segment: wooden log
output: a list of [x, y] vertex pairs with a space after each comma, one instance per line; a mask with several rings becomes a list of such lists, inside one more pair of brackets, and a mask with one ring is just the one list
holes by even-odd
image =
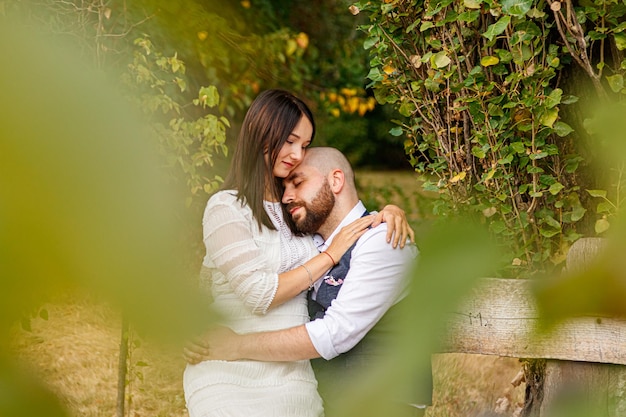
[[580, 414], [581, 410], [587, 411], [587, 415], [595, 417], [623, 417], [626, 413], [626, 369], [620, 365], [601, 364], [595, 363], [549, 360], [546, 364], [546, 368], [544, 378], [543, 399], [540, 409], [540, 416], [565, 415], [564, 411], [576, 411]]
[[626, 319], [606, 317], [579, 317], [565, 320], [546, 333], [540, 330], [544, 323], [538, 315], [531, 288], [532, 282], [525, 280], [485, 278], [478, 281], [472, 290], [454, 312], [449, 315], [446, 325], [441, 348], [442, 352], [459, 352], [505, 356], [519, 358], [539, 358], [617, 364], [626, 365]]
[[[545, 368], [543, 393], [543, 399], [540, 409], [540, 416], [548, 416], [569, 411], [568, 407], [575, 411], [581, 412], [580, 408], [584, 408], [583, 413], [597, 417], [623, 417], [626, 413], [626, 367], [612, 364], [575, 361], [566, 361], [548, 360]], [[577, 273], [582, 272], [606, 245], [606, 240], [601, 238], [583, 238], [574, 243], [567, 254], [566, 268], [568, 273]], [[622, 349], [626, 350], [626, 345], [622, 344]]]
[[[567, 415], [569, 407], [578, 407], [569, 410], [579, 412], [582, 406], [592, 417], [626, 417], [626, 366], [626, 334], [626, 318], [590, 316], [571, 318], [561, 322], [548, 331], [542, 331], [545, 323], [539, 316], [532, 292], [532, 282], [527, 280], [511, 280], [486, 278], [479, 281], [454, 312], [450, 314], [442, 341], [442, 351], [484, 354], [531, 359], [547, 359], [543, 373], [538, 379], [543, 383], [532, 402], [528, 404], [528, 415], [540, 417], [555, 415]], [[570, 272], [581, 272], [605, 245], [604, 239], [588, 238], [577, 241], [568, 252], [566, 269]]]
[[568, 251], [566, 258], [566, 267], [567, 271], [573, 273], [580, 272], [597, 256], [600, 251], [606, 247], [606, 239], [602, 238], [581, 238], [572, 245]]

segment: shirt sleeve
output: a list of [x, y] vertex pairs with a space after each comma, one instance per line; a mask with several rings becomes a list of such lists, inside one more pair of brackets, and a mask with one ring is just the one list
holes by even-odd
[[408, 271], [417, 254], [417, 248], [413, 245], [407, 245], [402, 249], [398, 248], [394, 249], [386, 241], [386, 225], [383, 224], [369, 231], [360, 239], [353, 250], [350, 267], [338, 296], [331, 304], [324, 317], [305, 324], [307, 331], [315, 348], [322, 357], [328, 360], [352, 349], [375, 325], [393, 304], [397, 302], [406, 293], [408, 286]]
[[232, 290], [254, 314], [265, 314], [269, 307], [276, 293], [278, 286], [278, 274], [269, 267], [263, 252], [254, 238], [252, 227], [257, 227], [256, 221], [247, 217], [240, 203], [232, 195], [232, 201], [222, 198], [212, 198], [207, 205], [203, 218], [203, 238], [206, 249], [207, 258], [225, 277]]

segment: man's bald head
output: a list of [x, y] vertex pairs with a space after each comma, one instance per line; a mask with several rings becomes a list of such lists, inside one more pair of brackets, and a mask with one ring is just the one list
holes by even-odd
[[347, 186], [354, 190], [356, 190], [354, 179], [354, 174], [351, 165], [345, 156], [337, 149], [330, 147], [315, 147], [307, 149], [301, 165], [311, 166], [319, 170], [325, 176], [335, 169], [339, 169], [344, 172], [345, 180]]

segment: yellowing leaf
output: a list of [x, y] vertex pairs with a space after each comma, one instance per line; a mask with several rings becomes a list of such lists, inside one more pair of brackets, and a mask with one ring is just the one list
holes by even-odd
[[441, 51], [431, 57], [431, 64], [436, 68], [441, 68], [445, 67], [450, 64], [451, 60], [446, 54], [445, 51]]
[[456, 183], [463, 180], [466, 176], [466, 172], [464, 170], [453, 177], [448, 181], [451, 183]]
[[482, 66], [486, 66], [484, 67], [495, 65], [499, 63], [499, 58], [494, 56], [486, 56], [482, 57], [480, 62]]
[[302, 49], [306, 49], [308, 46], [309, 42], [309, 38], [307, 34], [303, 32], [300, 32], [296, 37], [296, 42], [298, 46]]
[[208, 32], [205, 31], [201, 31], [197, 33], [197, 36], [199, 40], [204, 41], [208, 36]]
[[557, 119], [559, 110], [557, 106], [553, 108], [549, 109], [541, 116], [540, 121], [541, 124], [548, 127], [552, 127]]
[[607, 198], [606, 197], [607, 193], [606, 190], [603, 190], [600, 189], [596, 190], [585, 190], [593, 197]]
[[297, 50], [298, 46], [295, 40], [291, 39], [288, 39], [287, 41], [286, 52], [287, 56], [291, 56]]
[[389, 75], [393, 74], [396, 70], [396, 68], [390, 64], [388, 64], [383, 67], [383, 72], [388, 75]]
[[479, 0], [464, 0], [463, 3], [464, 6], [469, 9], [480, 9], [481, 3], [483, 1]]
[[595, 226], [595, 233], [600, 234], [604, 232], [610, 228], [610, 224], [608, 220], [605, 218], [601, 218], [596, 221]]

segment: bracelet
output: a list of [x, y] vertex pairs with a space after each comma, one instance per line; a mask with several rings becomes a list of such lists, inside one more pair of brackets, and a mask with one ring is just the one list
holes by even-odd
[[309, 269], [303, 264], [301, 266], [304, 268], [308, 275], [309, 279], [309, 286], [308, 290], [311, 290], [313, 287], [313, 280], [312, 275]]
[[337, 265], [337, 264], [332, 256], [326, 251], [322, 251], [321, 253], [326, 254], [331, 260], [333, 264], [333, 265]]

